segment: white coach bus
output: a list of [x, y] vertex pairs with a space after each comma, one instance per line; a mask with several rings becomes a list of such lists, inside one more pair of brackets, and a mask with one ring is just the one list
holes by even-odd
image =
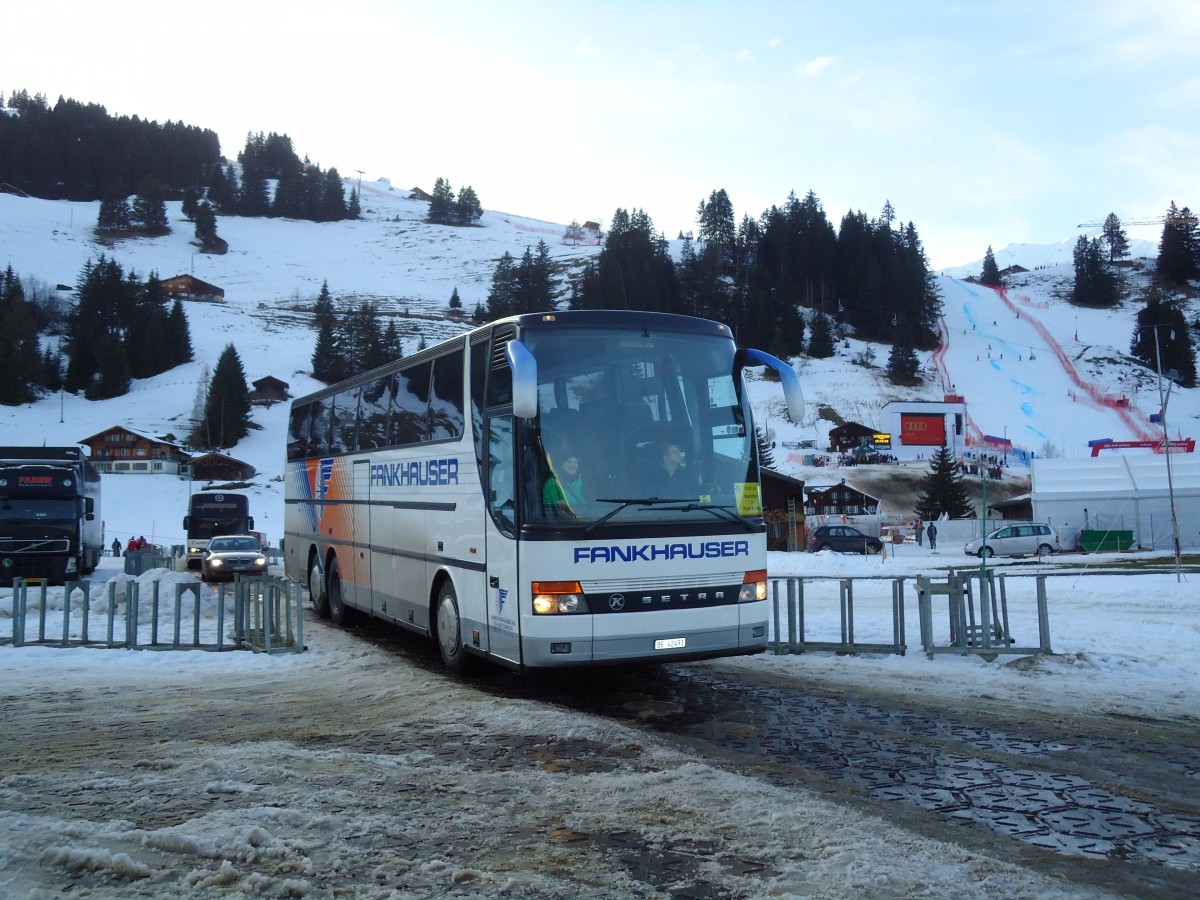
[[482, 658], [519, 670], [650, 661], [677, 661], [756, 653], [767, 648], [766, 550], [755, 433], [741, 367], [767, 365], [778, 371], [791, 418], [798, 421], [804, 408], [799, 380], [790, 365], [760, 351], [738, 348], [727, 325], [687, 316], [630, 311], [573, 311], [508, 317], [293, 402], [287, 447], [285, 567], [289, 577], [306, 585], [316, 611], [340, 624], [357, 610], [434, 638], [447, 668], [458, 674]]

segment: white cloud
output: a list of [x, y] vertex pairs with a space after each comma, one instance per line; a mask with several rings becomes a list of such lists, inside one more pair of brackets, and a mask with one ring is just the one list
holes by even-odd
[[821, 56], [813, 59], [804, 64], [802, 68], [803, 74], [810, 77], [814, 77], [822, 73], [826, 70], [838, 64], [839, 60], [834, 56]]

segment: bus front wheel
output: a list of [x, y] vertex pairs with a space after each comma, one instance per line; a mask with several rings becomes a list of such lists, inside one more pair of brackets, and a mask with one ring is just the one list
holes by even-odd
[[461, 619], [455, 590], [450, 582], [446, 581], [439, 591], [436, 604], [436, 640], [443, 663], [455, 675], [463, 675], [470, 668], [470, 659], [461, 641]]
[[320, 617], [328, 619], [330, 615], [329, 603], [323, 576], [321, 572], [317, 555], [313, 553], [310, 557], [308, 570], [307, 583], [311, 603], [314, 610]]

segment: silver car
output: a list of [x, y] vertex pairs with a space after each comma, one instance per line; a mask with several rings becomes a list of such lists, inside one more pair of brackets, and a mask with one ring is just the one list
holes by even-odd
[[264, 575], [267, 571], [267, 559], [257, 539], [250, 535], [226, 535], [212, 538], [203, 553], [201, 563], [201, 576], [204, 581], [233, 580], [235, 575]]
[[964, 546], [964, 552], [969, 555], [974, 555], [984, 558], [996, 555], [1007, 556], [1036, 555], [1041, 556], [1057, 552], [1060, 548], [1059, 535], [1050, 525], [1038, 523], [1012, 524], [995, 529], [984, 537], [967, 542]]

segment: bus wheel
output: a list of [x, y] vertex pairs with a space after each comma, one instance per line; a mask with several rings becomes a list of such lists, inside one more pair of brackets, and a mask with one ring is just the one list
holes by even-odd
[[455, 591], [451, 582], [445, 581], [439, 592], [436, 605], [436, 640], [443, 663], [454, 675], [461, 675], [468, 671], [471, 661], [462, 643], [461, 636], [461, 620]]
[[308, 571], [307, 585], [313, 610], [322, 618], [329, 618], [331, 614], [323, 576], [321, 572], [317, 555], [315, 553], [310, 556]]
[[326, 600], [331, 621], [336, 625], [346, 625], [350, 618], [350, 611], [344, 601], [340, 576], [340, 570], [336, 556], [331, 558], [327, 571], [327, 578]]

